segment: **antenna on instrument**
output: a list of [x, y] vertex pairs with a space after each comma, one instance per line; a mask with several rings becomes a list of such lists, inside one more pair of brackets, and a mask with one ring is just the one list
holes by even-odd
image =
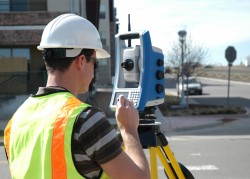
[[[130, 14], [128, 14], [128, 31], [131, 31], [130, 16]], [[131, 47], [131, 39], [128, 39], [128, 47]]]

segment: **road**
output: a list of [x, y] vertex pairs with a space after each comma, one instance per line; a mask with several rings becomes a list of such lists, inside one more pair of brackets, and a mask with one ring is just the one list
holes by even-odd
[[[206, 78], [200, 79], [203, 85], [203, 89], [204, 93], [202, 96], [190, 96], [190, 98], [194, 99], [199, 102], [203, 104], [212, 104], [225, 105], [227, 104], [228, 86], [228, 81], [224, 80], [217, 80]], [[250, 107], [250, 93], [249, 95], [250, 87], [250, 83], [244, 83], [240, 82], [230, 81], [229, 96], [229, 105], [236, 106], [243, 106]]]
[[[198, 103], [212, 105], [227, 105], [228, 87], [228, 81], [226, 80], [222, 80], [206, 78], [198, 78], [199, 80], [203, 85], [203, 95], [189, 95], [188, 98], [197, 101]], [[229, 105], [236, 106], [245, 106], [250, 108], [250, 93], [249, 95], [250, 87], [250, 83], [246, 83], [240, 82], [230, 81], [229, 96]], [[172, 93], [177, 94], [176, 85], [176, 80], [174, 77], [168, 76], [166, 79], [166, 91], [168, 91]]]
[[249, 151], [250, 143], [250, 115], [246, 116], [248, 117], [243, 117], [237, 120], [230, 122], [225, 123], [222, 125], [209, 128], [185, 131], [172, 134], [168, 134], [169, 141], [170, 145], [175, 153], [176, 157], [180, 162], [184, 164], [190, 169], [192, 173], [196, 178], [209, 179], [211, 178], [216, 179], [226, 179], [230, 178], [235, 179], [248, 179], [250, 175], [250, 169], [249, 171], [250, 163], [250, 149]]
[[[211, 178], [216, 179], [226, 179], [230, 178], [235, 179], [248, 179], [250, 175], [250, 149], [249, 151], [250, 143], [250, 116], [244, 117], [238, 120], [225, 123], [223, 125], [210, 128], [185, 131], [172, 134], [168, 134], [170, 145], [175, 154], [176, 158], [188, 168], [196, 178], [209, 179]], [[198, 95], [190, 95], [189, 98], [196, 102], [203, 104], [220, 105], [227, 105], [227, 99], [228, 81], [224, 80], [219, 80], [203, 78], [198, 80], [202, 81], [204, 94], [200, 96]], [[249, 93], [250, 87], [249, 83], [234, 82], [230, 81], [230, 92], [229, 105], [236, 106], [244, 106], [250, 109], [250, 97]], [[169, 78], [166, 82], [167, 88], [166, 90], [176, 94], [175, 84], [176, 85], [175, 79]]]
[[[249, 166], [250, 168], [250, 135], [210, 135], [215, 133], [225, 133], [224, 126], [218, 127], [220, 128], [204, 129], [201, 131], [186, 131], [174, 136], [168, 136], [169, 141], [169, 145], [174, 153], [178, 161], [184, 165], [189, 169], [196, 179], [230, 179], [228, 178], [237, 179], [249, 179], [250, 173]], [[0, 146], [0, 179], [10, 179], [8, 164], [5, 157], [4, 151], [2, 146]], [[159, 179], [163, 179], [166, 178], [164, 174], [162, 165], [159, 162], [158, 166], [159, 174]], [[149, 160], [149, 154], [148, 150], [145, 150], [146, 155]], [[234, 134], [241, 131], [239, 131], [236, 128], [233, 132]], [[236, 124], [230, 124], [230, 127], [232, 127]], [[242, 123], [242, 121], [237, 121], [238, 123]]]
[[249, 166], [250, 168], [250, 149], [249, 151], [250, 143], [250, 136], [229, 136], [182, 136], [174, 137], [170, 141], [170, 145], [175, 154], [176, 158], [189, 169], [195, 178], [206, 179], [249, 179], [250, 173]]
[[8, 163], [6, 159], [6, 157], [3, 146], [0, 146], [0, 178], [3, 179], [11, 179], [10, 173], [9, 170]]

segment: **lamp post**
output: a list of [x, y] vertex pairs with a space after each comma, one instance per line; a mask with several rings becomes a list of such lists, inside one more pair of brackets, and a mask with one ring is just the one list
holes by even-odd
[[182, 87], [181, 94], [180, 104], [182, 107], [186, 107], [187, 105], [187, 104], [184, 94], [184, 75], [183, 71], [184, 55], [184, 45], [186, 38], [186, 34], [188, 33], [184, 30], [180, 30], [178, 33], [180, 42], [181, 44], [181, 83]]

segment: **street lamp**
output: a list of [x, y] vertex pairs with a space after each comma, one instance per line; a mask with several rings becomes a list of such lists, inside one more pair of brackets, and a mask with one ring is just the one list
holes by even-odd
[[180, 42], [181, 44], [181, 81], [182, 79], [181, 84], [182, 85], [181, 96], [180, 104], [182, 107], [186, 107], [187, 105], [187, 104], [184, 94], [184, 75], [183, 71], [184, 55], [184, 45], [186, 38], [186, 34], [188, 33], [184, 30], [180, 30], [178, 33]]

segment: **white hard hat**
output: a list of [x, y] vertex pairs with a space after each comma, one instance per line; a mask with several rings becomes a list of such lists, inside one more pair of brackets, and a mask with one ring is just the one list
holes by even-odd
[[40, 50], [43, 50], [49, 48], [66, 48], [66, 57], [74, 57], [80, 54], [82, 49], [96, 49], [96, 58], [106, 58], [110, 57], [109, 53], [103, 49], [99, 34], [95, 26], [91, 22], [84, 18], [80, 16], [73, 14], [64, 14], [57, 17], [48, 24], [45, 28], [43, 32], [40, 44], [37, 48]]

